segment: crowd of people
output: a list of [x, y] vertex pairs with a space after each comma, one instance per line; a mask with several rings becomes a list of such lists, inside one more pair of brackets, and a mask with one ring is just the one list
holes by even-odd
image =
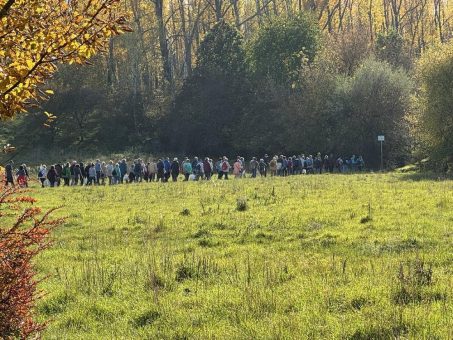
[[[366, 167], [362, 156], [353, 156], [349, 158], [335, 157], [331, 154], [322, 156], [320, 152], [315, 156], [307, 156], [303, 155], [288, 157], [283, 155], [271, 157], [267, 155], [259, 159], [254, 157], [248, 162], [242, 157], [238, 156], [232, 163], [227, 157], [220, 157], [215, 161], [209, 157], [203, 158], [194, 157], [193, 159], [186, 158], [180, 162], [177, 157], [171, 161], [168, 157], [146, 162], [140, 158], [128, 163], [126, 159], [115, 162], [111, 160], [107, 162], [98, 159], [94, 162], [83, 163], [75, 161], [55, 164], [48, 167], [44, 164], [39, 166], [37, 177], [43, 187], [87, 185], [114, 185], [122, 183], [162, 181], [160, 182], [177, 181], [181, 174], [185, 181], [210, 180], [214, 175], [219, 179], [227, 179], [232, 175], [236, 178], [265, 176], [284, 176], [304, 174], [320, 174], [324, 172], [339, 173], [361, 171]], [[6, 185], [10, 184], [14, 186], [15, 181], [20, 187], [27, 187], [30, 176], [27, 166], [23, 163], [16, 170], [11, 160], [5, 167], [5, 181]]]

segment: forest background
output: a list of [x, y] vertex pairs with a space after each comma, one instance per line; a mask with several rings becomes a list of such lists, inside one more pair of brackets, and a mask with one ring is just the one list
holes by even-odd
[[[337, 155], [362, 154], [370, 167], [379, 167], [379, 145], [376, 135], [385, 134], [386, 166], [396, 166], [428, 157], [433, 165], [446, 169], [453, 151], [453, 48], [450, 40], [453, 36], [453, 3], [448, 0], [256, 0], [122, 0], [121, 11], [127, 12], [133, 32], [111, 38], [105, 54], [90, 59], [92, 66], [62, 65], [50, 85], [55, 94], [41, 107], [0, 126], [0, 142], [13, 144], [20, 152], [16, 157], [36, 162], [48, 159], [128, 153], [195, 155], [260, 155], [266, 153], [298, 154], [319, 152]], [[43, 130], [47, 118], [44, 111], [53, 113], [58, 118]]]

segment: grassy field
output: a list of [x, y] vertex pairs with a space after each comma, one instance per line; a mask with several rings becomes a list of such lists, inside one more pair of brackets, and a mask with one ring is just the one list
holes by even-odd
[[42, 254], [37, 261], [40, 276], [50, 275], [40, 286], [48, 294], [37, 305], [38, 318], [52, 320], [43, 338], [105, 339], [109, 338], [216, 339], [389, 339], [394, 338], [453, 339], [453, 181], [412, 180], [406, 175], [327, 175], [203, 182], [126, 185], [113, 187], [39, 188], [34, 193], [43, 209], [64, 204], [61, 213], [69, 216], [68, 223], [54, 232], [54, 246]]

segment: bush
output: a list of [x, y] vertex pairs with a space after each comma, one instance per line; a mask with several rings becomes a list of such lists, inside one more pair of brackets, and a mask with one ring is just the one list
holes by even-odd
[[237, 199], [236, 210], [239, 211], [246, 211], [248, 207], [247, 204], [247, 200], [244, 198], [239, 198]]
[[[36, 200], [28, 196], [24, 196], [24, 190], [5, 187], [0, 187], [0, 217], [2, 225], [0, 225], [0, 295], [1, 299], [0, 310], [0, 338], [4, 339], [11, 338], [27, 338], [37, 334], [46, 327], [45, 323], [36, 323], [32, 317], [32, 309], [40, 295], [36, 288], [38, 282], [35, 279], [35, 271], [31, 262], [41, 251], [49, 246], [49, 234], [51, 229], [61, 224], [63, 219], [50, 220], [49, 216], [53, 209], [42, 215], [39, 207], [30, 207]], [[19, 212], [24, 206], [24, 210]]]

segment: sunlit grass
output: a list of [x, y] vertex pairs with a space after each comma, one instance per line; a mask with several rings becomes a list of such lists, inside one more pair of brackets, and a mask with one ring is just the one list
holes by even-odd
[[452, 275], [453, 269], [453, 181], [412, 181], [402, 175], [343, 175], [329, 175], [182, 183], [148, 183], [108, 187], [47, 188], [34, 191], [42, 207], [65, 206], [60, 213], [70, 216], [67, 224], [55, 231], [55, 245], [38, 259], [39, 275], [50, 275], [40, 287], [48, 293], [38, 304], [39, 318], [52, 319], [44, 338], [153, 338], [310, 339], [351, 338], [355, 339], [412, 338], [453, 339]]

